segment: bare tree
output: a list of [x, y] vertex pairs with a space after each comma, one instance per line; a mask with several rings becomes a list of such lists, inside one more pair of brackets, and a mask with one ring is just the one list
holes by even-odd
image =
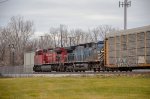
[[68, 44], [68, 32], [67, 27], [68, 26], [64, 25], [61, 24], [59, 28], [60, 37], [60, 41], [61, 47], [66, 47]]
[[39, 47], [39, 39], [37, 38], [32, 38], [32, 39], [28, 41], [26, 48], [27, 53], [29, 51], [36, 51]]
[[91, 31], [90, 30], [86, 31], [84, 31], [81, 29], [74, 29], [76, 30], [72, 30], [70, 31], [70, 35], [72, 35], [73, 39], [73, 44], [76, 45], [86, 43], [94, 41], [93, 40], [91, 33]]
[[51, 27], [50, 30], [50, 34], [49, 34], [51, 38], [53, 41], [52, 45], [53, 43], [53, 47], [57, 47], [59, 43], [58, 37], [59, 38], [58, 32], [58, 28], [55, 28]]
[[5, 59], [8, 55], [4, 54], [7, 53], [11, 52], [9, 45], [14, 45], [16, 55], [15, 53], [15, 63], [18, 64], [22, 64], [23, 62], [23, 55], [26, 50], [26, 48], [29, 42], [30, 37], [31, 39], [31, 35], [33, 35], [34, 31], [33, 26], [33, 22], [31, 21], [26, 21], [22, 18], [24, 17], [19, 16], [16, 16], [12, 17], [10, 21], [6, 27], [5, 28], [1, 28], [0, 35], [0, 47], [1, 45], [0, 53], [1, 61], [5, 61], [5, 63], [7, 63], [6, 60], [8, 60], [9, 59]]
[[52, 38], [50, 34], [45, 34], [44, 36], [40, 36], [39, 44], [41, 49], [45, 49], [54, 47], [54, 43]]
[[9, 39], [8, 40], [9, 33], [6, 28], [1, 28], [0, 31], [0, 60], [3, 65], [7, 64], [9, 62], [7, 61], [8, 62], [5, 61], [6, 57], [5, 57], [7, 53], [7, 50], [5, 49], [8, 49], [8, 45]]
[[23, 63], [23, 55], [26, 49], [25, 49], [29, 39], [34, 32], [33, 26], [33, 22], [31, 21], [26, 21], [22, 18], [24, 17], [18, 16], [14, 16], [13, 18], [12, 16], [10, 23], [9, 21], [8, 28], [10, 29], [11, 37], [12, 39], [10, 43], [13, 43], [15, 47], [15, 52], [17, 53], [16, 56], [16, 63], [21, 64]]
[[76, 38], [76, 45], [80, 44], [82, 42], [81, 39], [82, 41], [81, 35], [82, 37], [82, 30], [80, 29], [76, 29], [75, 32], [75, 34], [74, 34]]
[[60, 25], [60, 27], [55, 28], [51, 27], [50, 30], [50, 35], [53, 40], [53, 42], [55, 46], [56, 47], [61, 46], [59, 47], [64, 47], [68, 46], [69, 42], [69, 38], [68, 40], [69, 36], [69, 33], [67, 28], [68, 27], [64, 25]]
[[98, 42], [99, 38], [99, 29], [97, 28], [93, 28], [90, 32], [92, 36], [92, 38], [94, 42]]
[[101, 25], [97, 27], [99, 37], [101, 37], [98, 39], [104, 40], [104, 39], [106, 35], [106, 33], [108, 33], [112, 31], [116, 31], [118, 29], [111, 27], [113, 26], [107, 25]]
[[70, 37], [72, 38], [70, 40], [72, 41], [68, 41], [72, 44], [70, 45], [76, 45], [76, 39], [75, 30], [72, 29], [71, 31], [70, 29], [69, 36]]

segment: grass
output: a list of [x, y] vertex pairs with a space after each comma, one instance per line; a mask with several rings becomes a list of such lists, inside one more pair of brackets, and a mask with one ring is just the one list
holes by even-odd
[[134, 76], [130, 77], [124, 76], [101, 77], [97, 76], [93, 77], [66, 77], [58, 78], [60, 77], [50, 78], [43, 78], [45, 77], [37, 78], [1, 78], [0, 81], [0, 99], [122, 99], [150, 99], [150, 79], [149, 75], [147, 76]]

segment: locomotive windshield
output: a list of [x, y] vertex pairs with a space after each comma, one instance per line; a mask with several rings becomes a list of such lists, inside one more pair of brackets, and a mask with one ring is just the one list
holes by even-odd
[[103, 48], [104, 44], [104, 42], [103, 41], [99, 41], [98, 43], [98, 47], [99, 49]]
[[36, 52], [36, 55], [42, 55], [43, 51], [41, 50], [40, 50]]

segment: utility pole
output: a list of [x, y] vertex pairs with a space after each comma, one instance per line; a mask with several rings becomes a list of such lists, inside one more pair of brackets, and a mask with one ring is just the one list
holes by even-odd
[[72, 40], [73, 37], [69, 37], [70, 42], [70, 46], [71, 46]]
[[[14, 61], [14, 58], [15, 48], [14, 44], [9, 44], [10, 52], [10, 65], [12, 62], [13, 67], [15, 63]], [[12, 53], [12, 61], [11, 58], [11, 51]]]
[[128, 29], [127, 28], [127, 8], [130, 7], [131, 7], [131, 1], [125, 0], [124, 1], [124, 2], [119, 1], [119, 7], [124, 7], [124, 30]]
[[41, 40], [40, 45], [40, 49], [43, 49], [43, 45], [44, 45], [43, 41], [43, 37], [45, 36], [40, 36]]
[[13, 63], [12, 61], [14, 67], [15, 61], [14, 63], [14, 58], [15, 48], [13, 43], [12, 45], [12, 50], [13, 54], [12, 52], [13, 56]]
[[9, 44], [10, 54], [10, 66], [12, 62], [11, 63], [12, 58], [11, 57], [11, 44]]
[[61, 47], [63, 47], [62, 41], [62, 37], [63, 33], [62, 35], [63, 31], [63, 25], [60, 25], [60, 29], [61, 41]]

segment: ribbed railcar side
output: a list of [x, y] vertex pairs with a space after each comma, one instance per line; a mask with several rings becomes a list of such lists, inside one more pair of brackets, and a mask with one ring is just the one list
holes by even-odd
[[127, 30], [123, 31], [119, 31], [111, 33], [105, 36], [107, 37], [105, 41], [105, 66], [111, 69], [126, 70], [139, 69], [150, 68], [150, 49], [150, 43], [149, 45], [150, 39], [150, 26], [144, 26], [146, 27], [141, 27]]

